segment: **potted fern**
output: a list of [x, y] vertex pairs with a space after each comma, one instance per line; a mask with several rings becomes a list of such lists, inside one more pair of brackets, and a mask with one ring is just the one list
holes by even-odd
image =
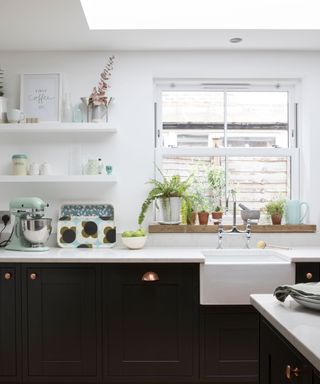
[[147, 197], [143, 203], [141, 209], [138, 220], [140, 226], [143, 222], [147, 211], [151, 203], [155, 202], [156, 208], [160, 210], [161, 216], [161, 223], [166, 224], [179, 224], [181, 221], [180, 217], [182, 200], [189, 202], [189, 198], [187, 191], [191, 182], [191, 175], [186, 180], [182, 180], [180, 176], [176, 175], [169, 177], [164, 176], [160, 170], [159, 171], [164, 181], [160, 181], [152, 178], [148, 183], [152, 185], [152, 188], [149, 192]]

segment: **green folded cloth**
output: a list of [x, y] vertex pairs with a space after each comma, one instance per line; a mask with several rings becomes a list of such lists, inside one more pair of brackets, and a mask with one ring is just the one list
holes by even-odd
[[313, 283], [303, 283], [292, 285], [286, 285], [280, 286], [275, 289], [274, 294], [279, 301], [284, 302], [288, 295], [293, 294], [293, 295], [297, 295], [303, 297], [307, 297], [311, 298], [320, 302], [320, 282], [316, 283], [312, 282]]

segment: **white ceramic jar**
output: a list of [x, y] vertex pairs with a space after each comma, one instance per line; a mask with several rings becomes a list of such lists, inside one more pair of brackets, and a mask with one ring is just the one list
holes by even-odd
[[22, 176], [27, 175], [27, 162], [28, 158], [27, 155], [23, 154], [16, 154], [12, 156], [12, 175]]

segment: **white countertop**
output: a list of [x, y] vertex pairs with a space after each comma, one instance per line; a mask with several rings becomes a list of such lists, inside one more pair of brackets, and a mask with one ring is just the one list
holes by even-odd
[[54, 262], [71, 263], [146, 263], [199, 263], [204, 262], [205, 259], [200, 249], [191, 248], [171, 247], [148, 247], [138, 250], [132, 250], [121, 248], [88, 249], [82, 248], [69, 249], [63, 248], [51, 248], [45, 252], [25, 252], [0, 250], [0, 262], [11, 262], [15, 263], [22, 262], [43, 262], [50, 263]]
[[320, 311], [308, 309], [298, 304], [290, 297], [283, 303], [279, 302], [272, 294], [255, 294], [250, 297], [252, 305], [293, 345], [316, 369], [320, 371]]
[[300, 246], [302, 247], [296, 247], [290, 250], [274, 249], [274, 251], [276, 251], [282, 254], [292, 261], [293, 262], [320, 262], [320, 246], [318, 247], [304, 247]]
[[[209, 249], [206, 247], [154, 247], [148, 246], [139, 250], [131, 250], [124, 248], [87, 249], [83, 248], [51, 248], [46, 252], [29, 252], [9, 251], [2, 249], [0, 251], [0, 262], [81, 262], [85, 263], [89, 262], [93, 263], [136, 262], [148, 262], [152, 263], [161, 262], [202, 263], [206, 260], [202, 252]], [[271, 250], [282, 254], [288, 261], [295, 262], [320, 262], [320, 247], [298, 247], [291, 250], [273, 249]]]

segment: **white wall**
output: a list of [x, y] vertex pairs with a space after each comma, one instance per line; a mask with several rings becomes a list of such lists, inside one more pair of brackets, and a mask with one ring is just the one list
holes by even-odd
[[13, 186], [0, 185], [0, 209], [6, 208], [11, 197], [26, 194], [39, 196], [51, 203], [51, 215], [57, 218], [59, 204], [63, 201], [98, 199], [114, 203], [119, 230], [135, 228], [140, 207], [148, 189], [145, 183], [153, 174], [154, 153], [153, 148], [153, 78], [166, 77], [193, 78], [293, 78], [302, 80], [302, 102], [300, 134], [299, 140], [302, 148], [301, 191], [301, 198], [309, 202], [311, 207], [310, 222], [320, 224], [320, 206], [318, 197], [320, 188], [320, 153], [319, 149], [320, 137], [319, 120], [320, 52], [251, 52], [210, 51], [206, 52], [0, 52], [0, 63], [5, 71], [5, 90], [11, 107], [19, 107], [19, 73], [32, 73], [61, 72], [64, 76], [64, 90], [71, 93], [73, 103], [77, 103], [80, 96], [88, 96], [92, 88], [97, 82], [108, 56], [114, 53], [116, 57], [111, 83], [110, 93], [115, 99], [109, 113], [109, 123], [119, 131], [109, 138], [98, 137], [83, 141], [79, 137], [49, 135], [47, 139], [38, 134], [27, 137], [17, 137], [12, 141], [8, 135], [0, 136], [0, 173], [6, 173], [12, 153], [27, 152], [30, 158], [40, 162], [46, 160], [54, 164], [56, 169], [65, 168], [73, 149], [80, 145], [84, 154], [89, 153], [103, 158], [113, 164], [118, 177], [118, 183], [112, 187], [98, 186], [85, 187], [68, 185], [56, 186], [38, 184]]

